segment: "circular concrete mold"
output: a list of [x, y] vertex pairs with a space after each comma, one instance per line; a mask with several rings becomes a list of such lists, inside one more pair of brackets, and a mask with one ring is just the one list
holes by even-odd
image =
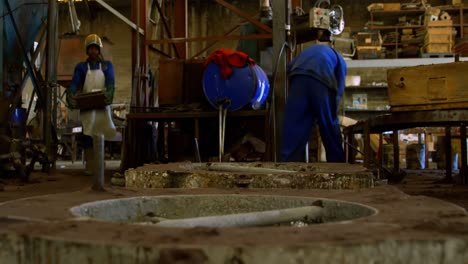
[[[376, 214], [377, 210], [373, 208], [360, 204], [336, 200], [305, 197], [250, 195], [179, 195], [172, 196], [138, 197], [98, 201], [84, 204], [71, 208], [72, 215], [105, 221], [138, 223], [143, 222], [148, 223], [157, 218], [153, 223], [160, 224], [164, 221], [178, 219], [197, 218], [211, 216], [216, 216], [242, 214], [245, 218], [254, 217], [261, 214], [256, 212], [280, 210], [285, 211], [292, 208], [301, 208], [320, 203], [320, 212], [307, 217], [291, 215], [287, 223], [281, 222], [282, 217], [274, 223], [285, 225], [303, 226], [304, 224], [321, 223], [327, 223], [352, 220]], [[207, 223], [192, 224], [188, 227], [204, 226], [202, 227], [250, 226], [250, 221], [246, 224], [238, 222], [230, 225], [224, 217]], [[266, 220], [261, 219], [253, 225], [264, 225], [264, 223], [271, 223], [270, 218], [279, 216], [275, 214]]]
[[371, 171], [359, 165], [340, 163], [333, 164], [329, 163], [260, 163], [177, 163], [154, 165], [147, 165], [134, 169], [130, 169], [125, 172], [125, 181], [126, 187], [147, 188], [280, 188], [315, 189], [354, 189], [374, 187], [376, 182]]
[[[453, 204], [427, 197], [406, 195], [392, 186], [380, 186], [363, 190], [252, 189], [137, 189], [108, 187], [106, 192], [95, 192], [88, 190], [35, 197], [0, 203], [0, 263], [104, 263], [159, 263], [282, 263], [348, 263], [352, 264], [369, 263], [411, 263], [415, 264], [442, 263], [446, 264], [468, 263], [468, 218], [465, 210]], [[324, 213], [320, 221], [326, 224], [312, 224], [300, 228], [285, 226], [270, 226], [239, 228], [215, 228], [207, 227], [185, 228], [163, 228], [156, 225], [133, 224], [148, 214], [176, 218], [268, 210], [310, 205], [320, 199], [323, 203]]]

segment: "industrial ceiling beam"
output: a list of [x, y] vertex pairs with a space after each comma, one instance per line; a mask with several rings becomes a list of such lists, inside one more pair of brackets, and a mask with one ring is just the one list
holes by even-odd
[[171, 59], [172, 57], [172, 56], [157, 48], [152, 45], [149, 45], [149, 49], [156, 52], [157, 53], [161, 55]]
[[[191, 57], [191, 59], [192, 59], [200, 55], [204, 52], [206, 51], [217, 43], [219, 41], [214, 41], [212, 42], [211, 42], [204, 48]], [[223, 35], [224, 37], [229, 35], [240, 28], [242, 26], [240, 25], [236, 25], [236, 26], [232, 28]], [[254, 19], [258, 14], [258, 12], [256, 15], [252, 16], [250, 16]]]
[[[137, 25], [120, 13], [120, 12], [113, 8], [104, 1], [102, 0], [93, 0], [98, 3], [102, 6], [120, 19], [132, 28], [136, 30], [138, 29], [139, 33], [143, 35], [145, 34], [145, 30], [141, 28], [137, 27]], [[142, 2], [147, 2], [143, 0], [142, 0]]]
[[[166, 33], [169, 38], [172, 38], [171, 29], [170, 31], [169, 25], [164, 15], [164, 13], [162, 10], [162, 8], [158, 1], [155, 1], [155, 4], [158, 10], [160, 17], [160, 18], [163, 23], [164, 28]], [[176, 55], [177, 58], [180, 58], [180, 56], [177, 48], [175, 44], [172, 44], [172, 46]], [[151, 44], [153, 43], [149, 43], [147, 44]]]
[[[220, 41], [218, 41], [219, 40], [215, 41], [209, 42], [207, 46], [201, 50], [191, 57], [191, 59], [192, 59], [200, 55], [204, 52], [206, 51]], [[223, 37], [229, 36], [231, 33], [239, 29], [240, 27], [240, 25], [237, 25], [231, 29], [224, 34]]]

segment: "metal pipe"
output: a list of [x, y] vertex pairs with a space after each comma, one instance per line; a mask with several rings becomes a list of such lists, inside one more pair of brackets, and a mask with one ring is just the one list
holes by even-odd
[[[120, 13], [105, 2], [102, 0], [94, 0], [101, 5], [106, 9], [119, 18], [125, 23], [134, 29], [137, 30], [143, 35], [145, 34], [145, 31], [141, 28], [140, 28], [134, 23], [121, 14]], [[138, 2], [139, 4], [139, 1]]]
[[96, 191], [104, 191], [104, 166], [105, 168], [104, 161], [104, 134], [99, 134], [101, 135], [97, 135], [93, 136], [93, 149], [94, 153], [93, 184], [92, 189]]
[[47, 85], [44, 90], [45, 92], [45, 105], [43, 108], [43, 115], [44, 125], [43, 129], [47, 155], [51, 157], [53, 152], [52, 149], [52, 127], [53, 123], [52, 114], [55, 113], [55, 106], [53, 94], [54, 92], [57, 79], [57, 56], [58, 38], [57, 34], [58, 24], [58, 5], [56, 0], [49, 0], [48, 9], [47, 51], [46, 78]]
[[194, 140], [195, 148], [195, 154], [196, 162], [200, 163], [201, 161], [201, 159], [198, 140], [195, 136]]
[[222, 228], [233, 227], [248, 227], [272, 225], [291, 222], [291, 221], [308, 220], [314, 219], [323, 215], [323, 208], [318, 206], [306, 206], [302, 207], [292, 208], [274, 210], [257, 212], [244, 213], [225, 215], [189, 218], [183, 219], [163, 220], [155, 224], [156, 226], [167, 227], [176, 227], [182, 228], [203, 227]]

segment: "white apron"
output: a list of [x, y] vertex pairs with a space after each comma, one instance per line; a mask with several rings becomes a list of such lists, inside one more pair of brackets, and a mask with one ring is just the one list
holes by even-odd
[[[111, 117], [111, 109], [109, 104], [103, 109], [90, 110], [84, 111], [80, 111], [80, 117], [82, 124], [83, 128], [83, 132], [85, 135], [92, 136], [103, 134], [106, 141], [107, 140], [111, 140], [115, 137], [116, 133], [116, 129]], [[105, 91], [105, 77], [103, 72], [101, 68], [101, 63], [99, 63], [99, 69], [95, 70], [91, 70], [88, 62], [88, 69], [85, 80], [83, 88], [84, 93], [99, 91]]]

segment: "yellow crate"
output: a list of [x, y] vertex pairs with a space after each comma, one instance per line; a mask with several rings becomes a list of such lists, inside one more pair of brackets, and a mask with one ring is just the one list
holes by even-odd
[[401, 6], [401, 4], [399, 3], [384, 3], [383, 5], [383, 9], [386, 11], [396, 11], [400, 10]]
[[453, 28], [451, 27], [427, 27], [427, 31], [426, 29], [427, 34], [448, 34], [452, 35], [453, 33]]
[[426, 34], [425, 38], [425, 42], [426, 44], [431, 43], [452, 43], [452, 34]]
[[435, 54], [451, 53], [452, 51], [452, 43], [429, 43], [425, 45], [423, 49], [425, 52], [426, 53], [437, 53]]
[[453, 23], [453, 21], [451, 20], [438, 20], [434, 21], [428, 21], [427, 24], [428, 27], [452, 27]]

